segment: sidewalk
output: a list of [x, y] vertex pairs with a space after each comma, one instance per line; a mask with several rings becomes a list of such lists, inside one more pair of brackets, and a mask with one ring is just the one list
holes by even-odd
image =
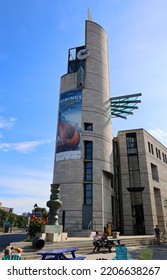
[[[85, 261], [86, 260], [95, 260], [99, 258], [102, 258], [110, 260], [115, 256], [115, 247], [112, 248], [112, 252], [110, 254], [108, 250], [102, 249], [98, 252], [92, 252], [93, 248], [92, 243], [92, 238], [86, 237], [69, 237], [66, 241], [62, 242], [62, 247], [74, 247], [79, 248], [77, 255], [82, 255], [86, 257]], [[167, 260], [167, 243], [163, 243], [162, 242], [160, 246], [153, 244], [155, 245], [141, 245], [137, 244], [131, 245], [128, 246], [128, 240], [127, 242], [128, 256], [133, 259], [138, 259], [139, 257], [140, 250], [146, 247], [152, 248], [153, 252], [153, 260]], [[36, 257], [38, 252], [33, 249], [31, 249], [31, 246], [32, 242], [27, 242], [23, 241], [19, 242], [15, 241], [17, 242], [11, 242], [10, 246], [17, 246], [23, 248], [23, 259], [27, 257], [29, 260], [28, 255], [31, 255], [31, 251]], [[57, 247], [57, 243], [52, 243], [46, 242], [46, 244], [42, 251], [49, 250], [53, 249], [53, 248]], [[121, 238], [129, 240], [132, 240], [139, 237], [133, 236], [121, 236]], [[83, 245], [86, 241], [90, 242], [89, 243], [88, 245]], [[140, 236], [141, 237], [139, 238], [146, 237], [147, 236]], [[4, 235], [9, 235], [10, 237], [10, 234], [6, 234]], [[33, 260], [33, 256], [32, 254], [32, 258]], [[27, 248], [29, 247], [30, 249]]]
[[[135, 260], [136, 258], [136, 261], [139, 257], [139, 254], [140, 250], [144, 248], [144, 247], [148, 247], [152, 249], [153, 251], [153, 260], [167, 260], [167, 244], [161, 244], [159, 247], [158, 245], [144, 246], [128, 247], [128, 257], [129, 257]], [[111, 250], [113, 251], [110, 253], [107, 251], [96, 252], [94, 253], [90, 252], [89, 254], [85, 254], [86, 258], [86, 260], [95, 260], [98, 258], [104, 258], [110, 260], [115, 256], [115, 250]]]
[[[139, 259], [139, 257], [140, 251], [144, 248], [151, 248], [153, 251], [153, 260], [167, 260], [167, 243], [161, 243], [161, 245], [149, 245], [131, 246], [127, 246], [128, 252], [128, 257], [129, 257], [135, 260]], [[115, 247], [112, 248], [112, 252], [111, 253], [107, 250], [106, 249], [102, 249], [98, 252], [93, 252], [93, 246], [88, 248], [87, 248], [77, 251], [76, 255], [86, 256], [85, 260], [95, 260], [99, 258], [102, 258], [110, 260], [114, 257], [116, 253], [115, 251]], [[79, 245], [81, 240], [87, 240], [90, 238], [76, 238], [75, 241], [75, 246], [72, 246], [67, 242], [68, 245], [65, 245], [66, 241], [62, 247], [75, 247], [81, 249], [80, 245]], [[51, 250], [56, 247], [56, 244], [52, 243], [48, 247], [46, 243], [46, 249], [44, 248], [40, 250], [42, 251]], [[26, 244], [25, 242], [21, 242], [17, 243], [21, 248], [24, 248]], [[23, 256], [26, 260], [26, 255], [30, 252], [25, 252], [24, 249], [23, 250]], [[33, 252], [36, 256], [37, 252], [37, 251]], [[15, 245], [15, 243], [14, 243], [10, 245]], [[74, 238], [70, 238], [73, 239], [74, 241]]]

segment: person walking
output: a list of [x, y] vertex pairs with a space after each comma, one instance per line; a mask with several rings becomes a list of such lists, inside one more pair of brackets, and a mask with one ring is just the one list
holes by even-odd
[[156, 240], [158, 245], [160, 245], [160, 229], [158, 225], [156, 225], [156, 227], [154, 229]]

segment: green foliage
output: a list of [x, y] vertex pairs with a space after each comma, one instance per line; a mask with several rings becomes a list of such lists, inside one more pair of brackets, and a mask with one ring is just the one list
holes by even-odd
[[12, 224], [13, 228], [14, 226], [19, 227], [25, 227], [26, 221], [26, 217], [21, 215], [18, 215], [11, 212], [7, 212], [1, 209], [0, 210], [0, 227], [3, 227], [4, 223], [8, 221]]
[[[10, 222], [13, 228], [14, 227], [23, 228], [26, 226], [27, 222], [27, 217], [22, 215], [18, 215], [14, 213], [10, 212], [7, 212], [1, 209], [0, 210], [0, 227], [3, 227], [5, 222]], [[35, 236], [36, 233], [40, 231], [41, 224], [46, 224], [47, 222], [48, 213], [46, 209], [47, 208], [43, 208], [37, 207], [31, 212], [35, 212], [34, 214], [38, 212], [39, 213], [41, 213], [41, 217], [39, 218], [34, 218], [36, 219], [34, 225], [33, 222], [30, 226], [30, 237]]]
[[43, 225], [47, 224], [48, 220], [47, 216], [46, 218], [38, 217], [40, 218], [35, 217], [35, 215], [32, 215], [31, 219], [30, 220], [28, 233], [30, 237], [31, 240], [39, 231], [40, 233], [41, 227], [41, 225]]
[[24, 228], [26, 226], [26, 222], [27, 218], [25, 216], [21, 215], [17, 215], [16, 218], [16, 226], [20, 228]]

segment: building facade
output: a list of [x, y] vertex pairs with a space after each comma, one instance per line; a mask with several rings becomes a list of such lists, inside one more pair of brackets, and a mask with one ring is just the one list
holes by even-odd
[[63, 225], [64, 231], [78, 231], [90, 229], [95, 230], [102, 231], [104, 226], [111, 224], [123, 234], [129, 235], [133, 234], [152, 234], [156, 223], [160, 226], [162, 231], [166, 231], [167, 217], [167, 213], [164, 205], [164, 201], [167, 197], [167, 149], [148, 133], [143, 129], [139, 129], [123, 131], [119, 131], [117, 136], [113, 140], [110, 106], [110, 88], [108, 55], [107, 34], [100, 25], [88, 19], [85, 23], [85, 44], [68, 50], [67, 72], [61, 78], [56, 142], [54, 166], [53, 184], [60, 184], [60, 198], [62, 202], [62, 206], [59, 211], [59, 223]]
[[0, 202], [0, 209], [6, 212], [13, 212], [13, 208], [6, 207], [2, 206], [2, 202]]
[[109, 104], [110, 92], [107, 37], [103, 28], [96, 23], [88, 20], [85, 24], [85, 45], [69, 49], [67, 73], [61, 77], [59, 110], [54, 168], [53, 184], [60, 184], [60, 196], [62, 203], [62, 207], [59, 212], [60, 220], [61, 224], [63, 219], [64, 230], [68, 231], [71, 228], [82, 230], [90, 227], [101, 231], [106, 224], [112, 222], [113, 181], [113, 163], [112, 140], [112, 129], [110, 115], [108, 112]]
[[165, 207], [165, 201], [167, 198], [167, 148], [164, 146], [146, 131], [143, 129], [135, 129], [133, 130], [119, 131], [117, 136], [114, 140], [113, 146], [114, 144], [115, 182], [115, 194], [116, 216], [117, 217], [116, 222], [121, 232], [127, 235], [136, 234], [153, 234], [154, 232], [155, 225], [158, 224], [162, 232], [166, 232], [167, 228], [167, 210]]

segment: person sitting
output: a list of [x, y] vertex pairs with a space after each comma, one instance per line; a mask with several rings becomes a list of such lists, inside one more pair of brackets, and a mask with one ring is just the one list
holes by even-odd
[[104, 229], [101, 239], [102, 244], [103, 248], [105, 248], [103, 247], [107, 244], [108, 236], [108, 232], [106, 227], [104, 227]]
[[94, 253], [97, 247], [97, 251], [101, 250], [100, 249], [100, 242], [101, 238], [97, 230], [96, 233], [93, 237], [93, 243], [94, 247], [93, 251]]
[[[12, 259], [12, 256], [16, 255], [20, 257], [21, 257], [22, 253], [22, 249], [18, 247], [11, 247], [9, 246], [5, 248], [4, 252], [4, 256], [10, 255]], [[12, 253], [14, 252], [12, 250], [16, 251], [16, 253]]]

